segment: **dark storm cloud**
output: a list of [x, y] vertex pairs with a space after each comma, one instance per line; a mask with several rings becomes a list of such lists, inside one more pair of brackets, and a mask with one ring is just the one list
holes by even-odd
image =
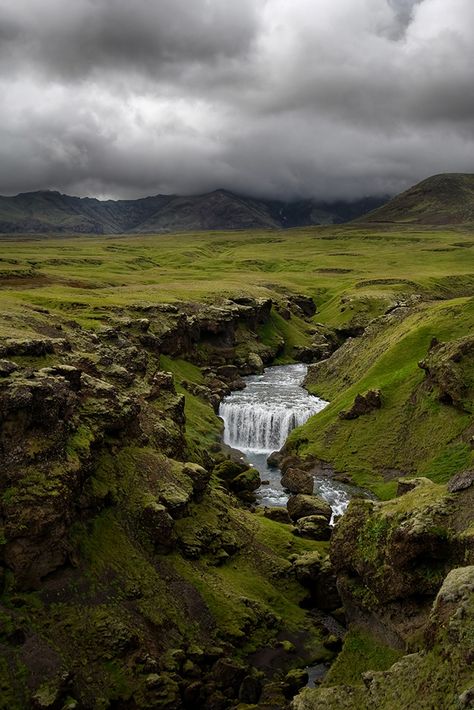
[[78, 0], [65, 4], [63, 0], [0, 0], [0, 193], [10, 193], [48, 187], [81, 194], [132, 196], [160, 192], [194, 192], [223, 187], [246, 193], [279, 196], [357, 197], [369, 193], [395, 192], [434, 172], [474, 170], [474, 93], [472, 87], [474, 4], [471, 0], [238, 0]]

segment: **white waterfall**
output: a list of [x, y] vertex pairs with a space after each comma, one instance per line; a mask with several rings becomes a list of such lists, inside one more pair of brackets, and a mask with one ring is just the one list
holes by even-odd
[[300, 385], [307, 369], [303, 364], [270, 368], [263, 374], [246, 378], [247, 384], [246, 389], [232, 394], [221, 403], [219, 413], [225, 424], [224, 441], [231, 446], [245, 452], [268, 453], [282, 448], [291, 430], [305, 423], [308, 419], [326, 406], [326, 402], [307, 393]]
[[[233, 393], [224, 399], [220, 407], [219, 413], [225, 424], [224, 437], [225, 443], [243, 452], [248, 463], [255, 466], [267, 483], [261, 487], [257, 493], [257, 499], [261, 505], [274, 506], [285, 506], [289, 496], [281, 485], [281, 472], [277, 468], [267, 466], [267, 457], [270, 452], [281, 449], [292, 429], [305, 423], [310, 417], [323, 409], [328, 402], [308, 394], [301, 385], [307, 370], [305, 364], [273, 367], [266, 369], [263, 375], [245, 377], [246, 389]], [[323, 476], [314, 476], [314, 492], [330, 503], [333, 513], [331, 522], [345, 511], [351, 497], [357, 492], [355, 488]]]
[[231, 446], [240, 450], [267, 453], [280, 449], [284, 444], [289, 434], [294, 428], [303, 424], [314, 414], [322, 408], [317, 399], [310, 405], [286, 406], [282, 405], [276, 406], [269, 403], [254, 403], [235, 401], [231, 397], [220, 405], [220, 415], [224, 421], [225, 427], [224, 441]]

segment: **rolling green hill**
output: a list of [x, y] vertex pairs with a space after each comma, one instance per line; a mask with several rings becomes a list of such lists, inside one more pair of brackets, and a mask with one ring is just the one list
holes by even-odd
[[361, 217], [357, 218], [357, 222], [372, 223], [393, 223], [438, 225], [474, 223], [474, 174], [437, 174], [428, 178], [395, 197], [386, 204]]

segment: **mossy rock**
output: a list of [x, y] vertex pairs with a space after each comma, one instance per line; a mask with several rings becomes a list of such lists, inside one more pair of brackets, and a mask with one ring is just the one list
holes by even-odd
[[287, 505], [288, 512], [292, 520], [296, 522], [301, 518], [309, 516], [323, 516], [329, 523], [332, 513], [332, 509], [328, 503], [318, 496], [298, 494], [289, 498]]
[[331, 528], [326, 517], [321, 515], [310, 515], [298, 519], [295, 532], [300, 536], [315, 540], [328, 541], [331, 536]]
[[261, 480], [258, 471], [254, 468], [250, 468], [239, 474], [229, 482], [229, 486], [232, 491], [238, 494], [244, 492], [253, 492], [258, 489], [261, 484]]
[[248, 466], [244, 464], [227, 459], [215, 466], [213, 470], [213, 474], [217, 476], [221, 481], [228, 483], [241, 473], [247, 470]]

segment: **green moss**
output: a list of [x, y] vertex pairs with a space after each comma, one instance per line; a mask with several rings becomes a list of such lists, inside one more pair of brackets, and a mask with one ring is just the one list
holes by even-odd
[[363, 685], [362, 673], [369, 671], [382, 671], [387, 669], [402, 656], [401, 652], [380, 643], [365, 630], [357, 628], [351, 628], [345, 640], [343, 648], [323, 682], [324, 686], [343, 685]]

